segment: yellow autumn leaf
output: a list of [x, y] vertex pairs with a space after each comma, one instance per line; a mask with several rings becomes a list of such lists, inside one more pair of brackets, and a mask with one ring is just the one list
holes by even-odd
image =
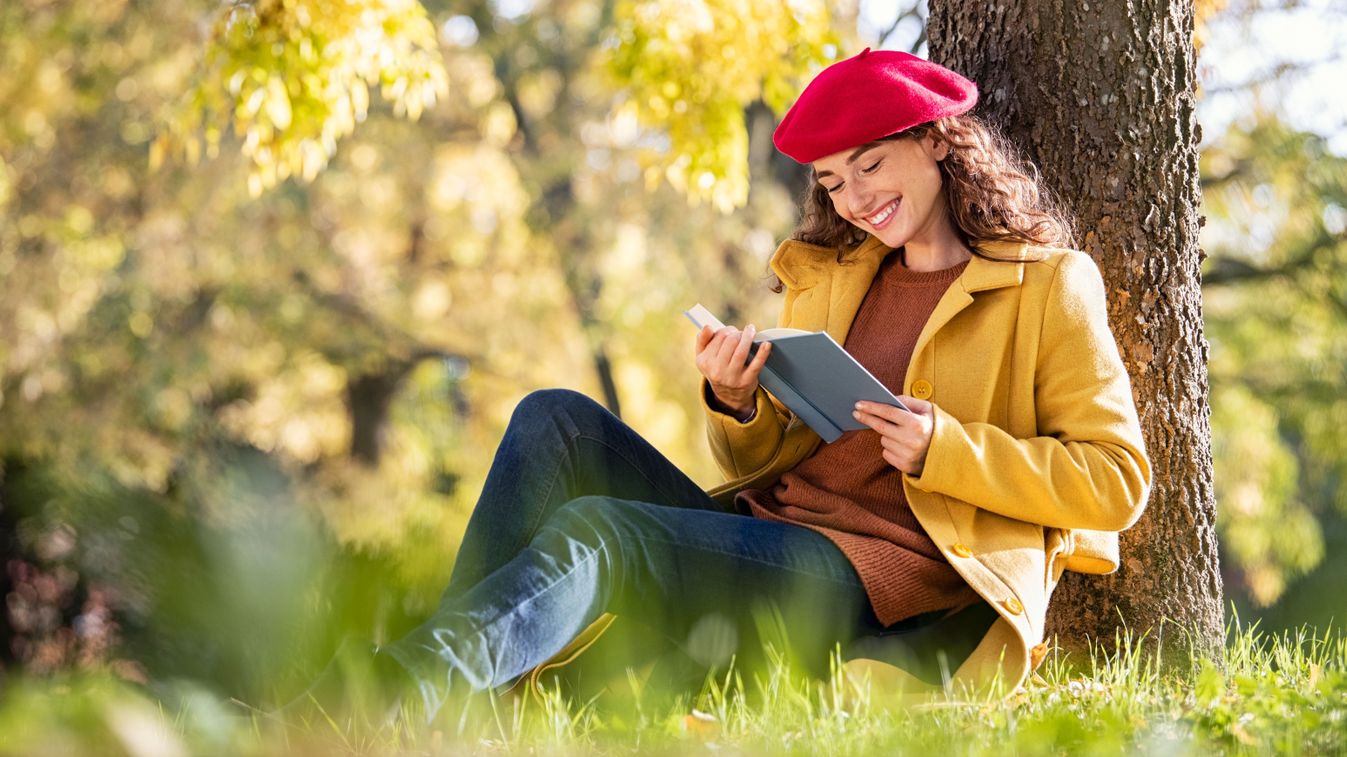
[[292, 113], [290, 100], [283, 81], [278, 77], [271, 77], [268, 81], [266, 104], [267, 115], [276, 128], [282, 130], [289, 128], [291, 124]]

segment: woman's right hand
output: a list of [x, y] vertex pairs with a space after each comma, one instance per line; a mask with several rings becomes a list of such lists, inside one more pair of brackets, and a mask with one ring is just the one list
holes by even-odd
[[716, 398], [738, 415], [748, 414], [755, 405], [755, 396], [759, 375], [772, 347], [770, 342], [762, 343], [752, 361], [747, 360], [756, 330], [751, 323], [742, 332], [732, 327], [724, 327], [718, 331], [707, 325], [698, 333], [696, 345], [696, 366], [707, 379]]

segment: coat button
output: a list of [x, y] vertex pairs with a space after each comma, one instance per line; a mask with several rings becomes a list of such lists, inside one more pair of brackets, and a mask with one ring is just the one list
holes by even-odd
[[1003, 605], [1008, 612], [1013, 615], [1018, 615], [1024, 612], [1024, 608], [1020, 601], [1014, 597], [1010, 597], [1002, 602]]
[[968, 558], [972, 556], [972, 550], [966, 545], [960, 542], [952, 545], [950, 549], [953, 554], [961, 558]]
[[931, 383], [923, 379], [913, 383], [911, 388], [912, 396], [918, 399], [927, 400], [933, 395], [933, 387]]

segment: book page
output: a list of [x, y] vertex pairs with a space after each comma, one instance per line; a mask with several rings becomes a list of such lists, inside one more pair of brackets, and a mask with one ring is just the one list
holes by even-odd
[[789, 336], [797, 336], [814, 333], [806, 330], [786, 327], [775, 327], [760, 331], [755, 335], [754, 342], [770, 341], [779, 338]]
[[[705, 307], [699, 303], [683, 312], [691, 321], [700, 328], [710, 325], [714, 330], [720, 330], [726, 326]], [[754, 342], [758, 343], [786, 336], [795, 336], [812, 333], [808, 331], [794, 328], [777, 327], [758, 331], [755, 335]]]

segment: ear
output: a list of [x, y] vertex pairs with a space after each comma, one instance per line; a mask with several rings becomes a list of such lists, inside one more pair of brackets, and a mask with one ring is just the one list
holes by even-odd
[[923, 140], [923, 145], [930, 156], [937, 162], [943, 161], [948, 156], [950, 148], [948, 143], [932, 135], [928, 134]]

